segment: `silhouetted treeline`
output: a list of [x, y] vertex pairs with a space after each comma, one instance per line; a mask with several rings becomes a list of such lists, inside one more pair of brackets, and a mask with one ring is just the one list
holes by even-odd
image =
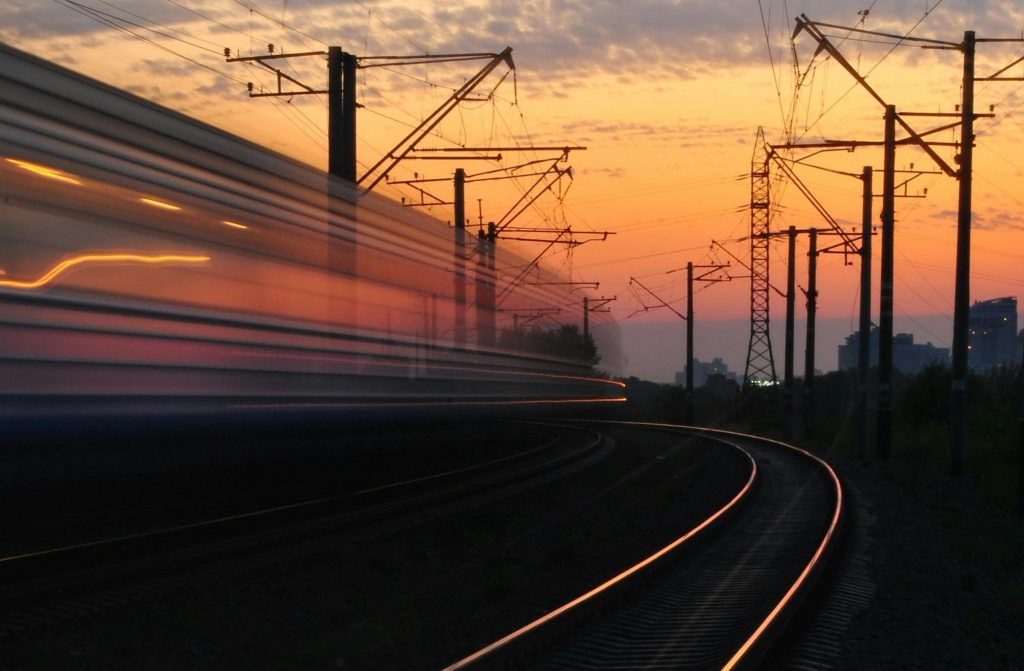
[[[792, 436], [785, 436], [785, 398], [782, 386], [741, 389], [738, 384], [721, 376], [712, 376], [706, 385], [694, 390], [694, 424], [742, 431], [785, 439], [817, 452], [843, 454], [869, 462], [878, 461], [875, 453], [857, 454], [854, 404], [857, 385], [855, 371], [836, 371], [815, 378], [813, 426], [803, 426], [803, 381], [797, 380], [793, 392], [795, 416], [790, 418]], [[983, 374], [971, 374], [968, 380], [969, 417], [967, 455], [968, 477], [985, 497], [1007, 510], [1016, 507], [1021, 455], [1021, 425], [1022, 383], [1020, 369], [1010, 368]], [[949, 471], [951, 446], [950, 423], [951, 370], [935, 364], [912, 376], [893, 371], [892, 451], [888, 466], [898, 477], [912, 486], [944, 477]], [[685, 423], [687, 397], [681, 386], [656, 384], [629, 377], [626, 381], [629, 401], [619, 414], [628, 419]], [[873, 438], [875, 409], [872, 404], [868, 415]]]
[[588, 333], [585, 338], [576, 324], [564, 324], [546, 330], [536, 326], [502, 330], [499, 336], [498, 345], [504, 348], [582, 362], [590, 366], [595, 366], [601, 361], [594, 340]]

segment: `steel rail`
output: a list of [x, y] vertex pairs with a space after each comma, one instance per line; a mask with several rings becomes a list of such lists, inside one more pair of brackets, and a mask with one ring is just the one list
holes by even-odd
[[784, 615], [792, 615], [786, 611], [794, 606], [800, 591], [810, 583], [812, 575], [819, 571], [839, 532], [842, 521], [845, 514], [843, 488], [837, 473], [827, 462], [806, 450], [780, 441], [744, 434], [709, 429], [709, 433], [718, 433], [741, 436], [795, 451], [816, 462], [825, 470], [835, 488], [835, 506], [828, 528], [811, 558], [795, 581], [780, 600], [723, 668], [723, 671], [747, 667], [752, 664], [753, 657], [764, 653], [770, 633], [777, 635], [773, 628], [780, 626]]
[[[709, 438], [741, 450], [756, 464], [754, 456], [735, 441], [750, 441], [762, 446], [780, 449], [810, 461], [814, 468], [822, 470], [833, 508], [825, 529], [810, 555], [791, 584], [785, 587], [782, 596], [773, 601], [764, 616], [756, 618], [740, 644], [731, 652], [719, 654], [717, 668], [729, 670], [754, 668], [776, 639], [821, 570], [835, 543], [845, 513], [842, 484], [834, 470], [823, 460], [803, 449], [778, 441], [736, 432], [673, 425], [629, 422], [614, 422], [619, 426], [631, 426], [659, 430], [679, 431]], [[615, 589], [627, 581], [639, 582], [638, 578], [670, 562], [673, 551], [708, 535], [698, 533], [746, 499], [755, 482], [754, 471], [749, 482], [727, 505], [681, 538], [605, 583], [495, 642], [447, 667], [444, 671], [454, 671], [472, 668], [491, 668], [513, 661], [520, 664], [578, 621], [583, 611], [591, 611]], [[707, 647], [712, 643], [701, 641], [700, 645]]]
[[[534, 462], [528, 461], [552, 449], [560, 440], [559, 435], [528, 450], [478, 464], [347, 493], [265, 508], [260, 510], [119, 536], [0, 557], [0, 572], [6, 583], [0, 591], [0, 604], [32, 594], [87, 581], [92, 573], [115, 574], [122, 564], [134, 572], [150, 563], [160, 564], [169, 559], [180, 560], [182, 553], [190, 558], [264, 544], [361, 521], [380, 519], [386, 515], [421, 509], [426, 505], [439, 504], [517, 483], [539, 474], [545, 474], [584, 458], [596, 451], [604, 441], [599, 433], [585, 429], [591, 438], [581, 447]], [[360, 501], [362, 508], [334, 510], [329, 507]], [[40, 568], [51, 569], [39, 578], [32, 573]], [[405, 497], [391, 498], [395, 491], [407, 491]]]
[[550, 447], [555, 438], [549, 443], [509, 456], [475, 465], [356, 491], [340, 495], [314, 498], [270, 507], [238, 514], [218, 517], [205, 520], [123, 535], [5, 556], [0, 556], [0, 567], [6, 562], [11, 562], [46, 556], [52, 556], [61, 553], [153, 537], [262, 517], [285, 511], [291, 511], [344, 500], [428, 482], [494, 466], [498, 464], [520, 459]]
[[521, 645], [525, 639], [544, 635], [545, 630], [569, 615], [579, 615], [579, 611], [593, 606], [594, 602], [609, 596], [612, 591], [639, 577], [645, 572], [657, 565], [691, 541], [714, 526], [736, 508], [752, 490], [758, 475], [756, 463], [752, 456], [741, 448], [725, 441], [721, 441], [740, 451], [749, 459], [751, 468], [749, 477], [740, 490], [723, 506], [674, 541], [653, 554], [586, 593], [466, 657], [446, 667], [443, 671], [458, 671], [471, 668], [481, 663], [490, 663], [490, 658], [500, 654], [513, 646]]

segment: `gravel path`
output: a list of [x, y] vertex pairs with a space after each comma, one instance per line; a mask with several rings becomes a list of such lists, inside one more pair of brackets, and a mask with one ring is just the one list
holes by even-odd
[[[966, 487], [949, 482], [937, 483], [944, 490], [914, 497], [873, 469], [848, 460], [833, 459], [850, 495], [853, 512], [844, 556], [818, 610], [833, 610], [832, 617], [809, 616], [797, 623], [806, 631], [790, 640], [788, 655], [770, 662], [778, 668], [960, 670], [1024, 669], [1024, 537], [1020, 521], [981, 510]], [[845, 609], [845, 617], [836, 615], [836, 610]], [[809, 651], [817, 664], [808, 663]]]

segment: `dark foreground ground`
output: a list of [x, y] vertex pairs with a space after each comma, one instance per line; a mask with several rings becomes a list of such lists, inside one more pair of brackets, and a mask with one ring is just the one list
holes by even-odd
[[[414, 639], [421, 650], [406, 649], [398, 630], [418, 630], [453, 607], [478, 614], [477, 623], [462, 617], [458, 626], [441, 627], [442, 635], [460, 640], [481, 624], [497, 634], [521, 624], [525, 613], [536, 617], [552, 607], [550, 590], [531, 588], [509, 595], [510, 584], [568, 586], [581, 578], [583, 558], [574, 553], [582, 538], [591, 533], [573, 505], [587, 495], [585, 482], [578, 481], [564, 491], [542, 499], [527, 496], [511, 507], [496, 504], [462, 520], [426, 519], [412, 527], [389, 527], [357, 535], [297, 561], [294, 557], [252, 568], [226, 567], [224, 575], [163, 592], [148, 585], [124, 604], [0, 638], [0, 669], [231, 668], [236, 661], [250, 668], [439, 668], [438, 660], [452, 661], [460, 645], [442, 653], [427, 634]], [[843, 630], [821, 655], [822, 669], [1024, 669], [1024, 525], [1011, 515], [992, 511], [970, 481], [927, 478], [910, 483], [878, 465], [826, 453], [844, 479], [854, 511], [847, 553], [866, 575], [866, 600], [850, 604]], [[632, 466], [629, 454], [601, 463], [607, 487]], [[496, 449], [510, 438], [506, 431], [473, 438]], [[687, 505], [677, 483], [657, 504]], [[441, 563], [440, 546], [470, 569], [455, 569]], [[446, 604], [444, 594], [472, 585], [469, 593]], [[230, 458], [217, 464], [221, 473], [237, 472]], [[355, 602], [375, 604], [363, 618]], [[31, 525], [31, 516], [19, 516], [11, 526]], [[516, 613], [493, 605], [519, 602]], [[784, 655], [768, 662], [787, 669]], [[380, 464], [381, 473], [392, 471], [392, 461]], [[586, 588], [582, 582], [568, 590], [574, 594]], [[338, 603], [339, 594], [347, 594], [351, 604]], [[810, 627], [811, 617], [796, 624]], [[342, 639], [329, 632], [345, 630]]]
[[854, 615], [843, 637], [842, 650], [833, 669], [1024, 669], [1024, 526], [1019, 519], [987, 509], [967, 483], [940, 479], [916, 488], [914, 495], [877, 470], [846, 459], [834, 458], [857, 510], [853, 522], [858, 525], [867, 544], [855, 550], [867, 559], [867, 573], [875, 589], [869, 604]]

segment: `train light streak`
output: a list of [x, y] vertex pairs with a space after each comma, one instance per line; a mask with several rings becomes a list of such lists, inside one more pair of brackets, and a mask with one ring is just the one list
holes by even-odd
[[[482, 345], [468, 327], [465, 342], [456, 342], [454, 323], [489, 315], [468, 296], [457, 298], [450, 268], [455, 251], [447, 224], [382, 197], [323, 192], [325, 173], [108, 88], [0, 45], [0, 79], [32, 91], [45, 111], [73, 108], [84, 94], [94, 115], [24, 117], [24, 128], [0, 121], [0, 146], [26, 146], [26, 156], [0, 152], [0, 194], [19, 198], [4, 211], [0, 235], [0, 312], [19, 311], [0, 326], [0, 416], [107, 416], [113, 420], [151, 413], [227, 415], [254, 403], [262, 411], [329, 408], [343, 421], [364, 422], [366, 408], [380, 409], [380, 417], [417, 417], [473, 408], [492, 415], [560, 402], [562, 407], [624, 402], [623, 383], [604, 379], [572, 349], [546, 345], [524, 350], [518, 340]], [[541, 267], [536, 281], [550, 284], [518, 287], [506, 309], [542, 308], [578, 302], [558, 285], [559, 274]], [[73, 190], [30, 174], [8, 157], [61, 168], [87, 188]], [[500, 279], [526, 261], [507, 245], [495, 251], [495, 273]], [[0, 118], [7, 120], [17, 106], [0, 85]], [[130, 143], [118, 140], [109, 129], [123, 123], [133, 128]], [[617, 360], [618, 333], [608, 324], [609, 359]], [[81, 142], [82, 136], [109, 138], [101, 147]], [[472, 293], [474, 275], [486, 276], [470, 267], [463, 278]], [[181, 130], [180, 142], [167, 143], [167, 127]], [[494, 314], [496, 335], [513, 328]]]
[[0, 279], [0, 287], [8, 287], [20, 289], [34, 289], [42, 287], [52, 282], [60, 275], [72, 267], [85, 264], [104, 263], [118, 263], [122, 262], [151, 264], [166, 263], [202, 263], [210, 260], [209, 256], [159, 255], [150, 256], [133, 254], [86, 254], [62, 260], [36, 280], [22, 280]]
[[181, 209], [180, 207], [166, 202], [150, 198], [145, 197], [138, 199], [142, 202], [148, 205], [159, 208], [173, 211], [177, 211]]
[[66, 174], [59, 170], [45, 166], [17, 159], [10, 158], [6, 158], [6, 161], [23, 169], [38, 175], [63, 182], [78, 185], [82, 185], [79, 180]]

